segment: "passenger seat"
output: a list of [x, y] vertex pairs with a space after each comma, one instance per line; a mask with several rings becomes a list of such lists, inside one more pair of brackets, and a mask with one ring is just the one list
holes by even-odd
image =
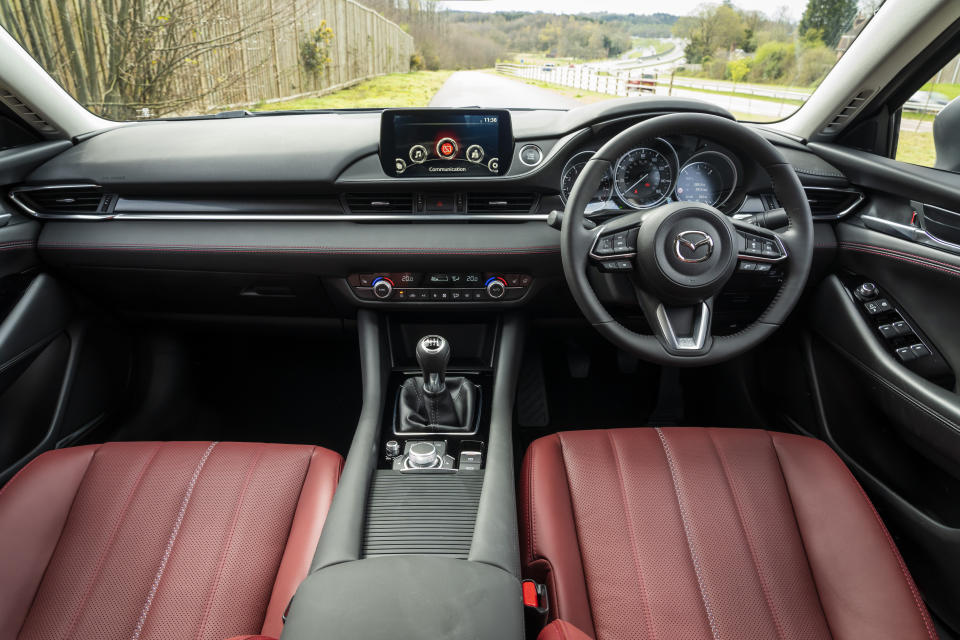
[[224, 640], [236, 635], [255, 634], [278, 637], [282, 629], [282, 615], [297, 586], [306, 575], [339, 478], [342, 456], [316, 446], [212, 442], [137, 442], [83, 446], [47, 452], [33, 460], [0, 490], [0, 638], [109, 640], [188, 639]]

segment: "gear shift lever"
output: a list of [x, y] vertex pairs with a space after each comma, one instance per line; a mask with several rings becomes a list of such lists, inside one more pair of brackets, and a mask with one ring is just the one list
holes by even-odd
[[402, 384], [398, 401], [396, 434], [469, 433], [475, 429], [478, 406], [479, 387], [464, 376], [446, 376], [451, 350], [449, 342], [440, 335], [426, 335], [418, 341], [415, 352], [423, 376], [410, 376]]
[[436, 396], [446, 391], [446, 370], [450, 357], [450, 344], [440, 335], [427, 335], [420, 339], [416, 348], [416, 356], [423, 373], [423, 390], [427, 395]]

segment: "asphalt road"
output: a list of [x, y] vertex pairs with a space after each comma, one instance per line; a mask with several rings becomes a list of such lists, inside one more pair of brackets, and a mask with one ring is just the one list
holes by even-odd
[[431, 100], [429, 107], [453, 107], [476, 106], [487, 108], [522, 108], [569, 109], [582, 105], [579, 101], [554, 91], [540, 88], [507, 77], [479, 71], [461, 71], [453, 73]]

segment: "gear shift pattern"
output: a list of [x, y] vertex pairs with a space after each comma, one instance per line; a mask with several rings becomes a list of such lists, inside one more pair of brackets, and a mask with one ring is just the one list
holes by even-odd
[[423, 373], [423, 391], [429, 395], [434, 396], [443, 393], [446, 388], [446, 370], [450, 357], [450, 344], [440, 335], [427, 335], [420, 339], [416, 348], [416, 356]]

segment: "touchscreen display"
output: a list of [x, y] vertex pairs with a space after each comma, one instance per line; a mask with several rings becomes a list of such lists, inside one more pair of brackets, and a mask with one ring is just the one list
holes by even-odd
[[512, 135], [509, 112], [497, 110], [397, 110], [384, 112], [381, 129], [381, 160], [386, 174], [396, 177], [437, 178], [450, 177], [483, 177], [504, 175], [512, 153]]

